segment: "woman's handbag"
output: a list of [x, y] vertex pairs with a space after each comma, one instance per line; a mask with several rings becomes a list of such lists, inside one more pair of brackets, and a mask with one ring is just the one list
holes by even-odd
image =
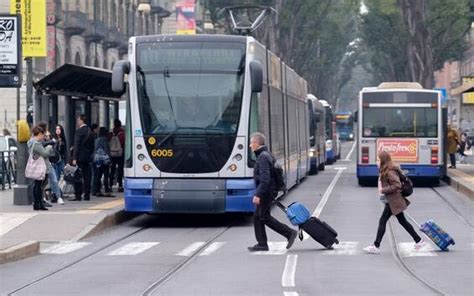
[[25, 177], [34, 180], [44, 180], [46, 176], [47, 167], [44, 158], [39, 155], [36, 155], [36, 159], [33, 152], [33, 148], [36, 143], [34, 143], [31, 149], [25, 171]]

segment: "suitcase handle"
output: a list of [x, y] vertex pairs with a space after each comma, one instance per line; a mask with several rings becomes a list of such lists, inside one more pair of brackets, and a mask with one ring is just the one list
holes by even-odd
[[285, 206], [277, 200], [275, 200], [274, 202], [285, 214], [287, 211], [287, 207]]

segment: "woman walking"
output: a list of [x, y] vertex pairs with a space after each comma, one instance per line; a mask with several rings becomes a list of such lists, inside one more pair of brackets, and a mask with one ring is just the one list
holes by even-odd
[[[47, 158], [54, 155], [54, 152], [51, 146], [43, 147], [42, 143], [44, 140], [45, 132], [42, 128], [38, 127], [34, 127], [32, 130], [33, 136], [31, 143], [30, 150], [30, 154], [35, 160], [39, 157], [43, 157], [46, 164]], [[45, 175], [44, 179], [40, 180], [34, 180], [34, 187], [33, 191], [34, 199], [33, 210], [48, 210], [45, 206], [43, 199], [43, 187], [43, 183], [47, 177], [47, 175]], [[46, 166], [46, 174], [49, 173], [50, 166]]]
[[449, 155], [451, 164], [452, 165], [448, 167], [450, 168], [456, 168], [456, 154], [459, 143], [459, 133], [448, 124], [447, 133], [447, 151]]
[[379, 193], [385, 196], [386, 200], [385, 206], [382, 214], [380, 218], [376, 237], [374, 244], [362, 249], [368, 253], [376, 254], [380, 253], [380, 245], [386, 228], [386, 224], [391, 216], [395, 215], [398, 221], [407, 232], [411, 235], [415, 242], [414, 250], [419, 250], [425, 245], [425, 241], [421, 239], [419, 235], [415, 231], [413, 227], [406, 219], [403, 212], [408, 207], [407, 199], [402, 196], [400, 192], [401, 188], [401, 184], [399, 174], [402, 173], [398, 167], [394, 165], [388, 152], [383, 151], [378, 154], [378, 159], [377, 164], [379, 168]]

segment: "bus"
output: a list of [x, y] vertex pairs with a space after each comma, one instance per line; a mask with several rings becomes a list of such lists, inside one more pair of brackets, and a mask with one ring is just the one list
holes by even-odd
[[326, 145], [326, 164], [331, 164], [335, 163], [340, 155], [338, 139], [337, 132], [335, 128], [335, 124], [332, 107], [326, 100], [319, 100], [319, 101], [325, 109], [325, 123]]
[[385, 82], [376, 87], [368, 87], [361, 90], [359, 96], [359, 109], [357, 117], [358, 125], [357, 150], [358, 154], [357, 161], [357, 174], [359, 185], [366, 185], [375, 181], [378, 175], [378, 169], [376, 164], [378, 152], [384, 150], [390, 153], [394, 162], [398, 163], [406, 174], [411, 177], [429, 179], [437, 184], [446, 171], [445, 167], [443, 138], [444, 132], [443, 119], [440, 93], [436, 90], [424, 89], [419, 83]]
[[310, 146], [309, 151], [310, 163], [310, 167], [309, 174], [316, 174], [320, 170], [324, 170], [326, 161], [326, 138], [325, 115], [326, 110], [322, 104], [314, 95], [308, 94], [307, 98], [308, 102], [309, 122], [309, 134]]
[[337, 112], [335, 115], [336, 127], [339, 134], [340, 140], [347, 141], [353, 141], [354, 139], [354, 118], [352, 112]]
[[[267, 145], [285, 172], [287, 190], [307, 177], [309, 166], [309, 136], [307, 102], [307, 82], [255, 39], [247, 36], [204, 35], [164, 35], [131, 37], [129, 43], [128, 60], [118, 61], [114, 66], [112, 77], [112, 90], [118, 93], [127, 93], [126, 105], [125, 186], [124, 198], [126, 211], [154, 213], [207, 213], [254, 212], [252, 198], [255, 187], [253, 177], [254, 156], [249, 147], [249, 136], [254, 132], [263, 132], [267, 138]], [[128, 80], [125, 84], [125, 73]]]

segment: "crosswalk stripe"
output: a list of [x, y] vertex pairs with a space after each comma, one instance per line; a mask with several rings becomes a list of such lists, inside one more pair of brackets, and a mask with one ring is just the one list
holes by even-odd
[[428, 243], [419, 250], [415, 250], [414, 247], [415, 242], [400, 242], [402, 243], [398, 243], [398, 248], [401, 256], [404, 257], [413, 257], [432, 256], [438, 256], [432, 246]]
[[51, 246], [40, 252], [43, 254], [66, 254], [80, 249], [90, 244], [92, 244], [88, 242], [62, 242], [64, 243], [59, 243]]
[[107, 254], [109, 256], [119, 256], [136, 255], [142, 253], [151, 248], [159, 244], [159, 242], [133, 242], [125, 245]]
[[175, 255], [178, 256], [183, 256], [188, 257], [190, 256], [200, 248], [204, 245], [204, 242], [197, 242], [193, 243]]
[[207, 256], [218, 250], [220, 248], [226, 243], [224, 242], [214, 242], [203, 251], [199, 256]]
[[270, 251], [260, 251], [252, 252], [253, 255], [282, 255], [286, 254], [287, 250], [286, 248], [287, 242], [268, 242], [269, 250]]
[[284, 292], [284, 296], [299, 296], [299, 294], [297, 292], [293, 291], [284, 291], [283, 294]]
[[333, 245], [334, 250], [328, 250], [323, 253], [325, 255], [356, 255], [357, 252], [358, 242], [346, 241], [342, 241], [337, 244]]
[[284, 270], [282, 277], [282, 286], [285, 287], [294, 287], [295, 285], [295, 277], [298, 255], [288, 255], [286, 259]]

